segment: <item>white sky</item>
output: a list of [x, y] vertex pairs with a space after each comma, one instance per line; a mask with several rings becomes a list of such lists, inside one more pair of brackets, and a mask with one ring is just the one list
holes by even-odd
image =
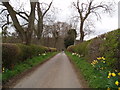
[[[94, 20], [96, 21], [94, 21], [95, 27], [95, 33], [91, 35], [86, 37], [85, 39], [87, 40], [101, 34], [111, 31], [118, 28], [118, 4], [119, 0], [114, 0], [116, 3], [116, 5], [114, 9], [115, 9], [115, 12], [112, 13], [112, 16], [110, 16], [107, 14], [102, 14], [101, 17], [102, 17], [101, 22], [99, 21]], [[59, 12], [57, 14], [57, 20], [63, 22], [68, 22], [70, 18], [71, 15], [77, 12], [77, 11], [74, 10], [74, 12], [72, 8], [71, 10], [71, 4], [73, 1], [77, 1], [75, 0], [53, 0], [53, 6], [58, 8], [59, 10]], [[44, 2], [49, 4], [52, 0], [39, 0], [40, 2]], [[104, 1], [111, 1], [109, 0], [99, 0], [99, 2]], [[25, 4], [27, 5], [26, 8], [29, 8], [29, 5]], [[10, 0], [13, 1], [17, 1], [15, 0]], [[98, 0], [95, 1], [98, 2]], [[82, 1], [84, 0], [79, 0]], [[92, 18], [94, 18], [93, 16]]]
[[[97, 21], [93, 22], [95, 23], [95, 33], [91, 35], [85, 37], [86, 41], [87, 40], [101, 34], [111, 31], [118, 28], [118, 4], [119, 0], [114, 0], [116, 3], [115, 9], [114, 7], [115, 12], [113, 12], [111, 16], [107, 14], [104, 14], [100, 16], [102, 17], [101, 21]], [[53, 5], [59, 9], [61, 9], [57, 16], [58, 18], [58, 20], [63, 21], [68, 21], [70, 15], [74, 13], [76, 13], [76, 11], [72, 11], [71, 8], [71, 4], [73, 1], [77, 1], [75, 0], [54, 0], [53, 3]], [[50, 3], [51, 0], [40, 0], [40, 2], [45, 2]], [[99, 2], [104, 1], [112, 1], [110, 0], [99, 0]], [[98, 0], [95, 1], [98, 2]]]

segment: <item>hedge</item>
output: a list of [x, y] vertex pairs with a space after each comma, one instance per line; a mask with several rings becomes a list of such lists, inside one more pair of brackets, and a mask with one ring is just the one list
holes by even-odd
[[15, 44], [3, 43], [2, 46], [2, 64], [4, 68], [6, 68], [11, 69], [15, 67], [13, 66], [17, 63], [22, 62], [30, 58], [32, 58], [36, 56], [38, 56], [43, 53], [49, 52], [53, 52], [58, 51], [54, 48], [50, 48], [42, 46], [34, 45], [29, 45], [29, 46], [21, 44]]
[[75, 45], [68, 47], [67, 51], [77, 53], [85, 57], [88, 62], [90, 62], [97, 58], [98, 57], [105, 57], [107, 61], [108, 67], [110, 67], [120, 70], [120, 68], [118, 67], [120, 64], [120, 29], [119, 29], [112, 31], [105, 34], [99, 36], [88, 41], [83, 42], [77, 45]]
[[4, 66], [9, 69], [11, 69], [13, 64], [15, 64], [16, 61], [18, 56], [19, 56], [20, 52], [20, 48], [16, 45], [12, 44], [2, 44], [2, 62], [3, 66]]

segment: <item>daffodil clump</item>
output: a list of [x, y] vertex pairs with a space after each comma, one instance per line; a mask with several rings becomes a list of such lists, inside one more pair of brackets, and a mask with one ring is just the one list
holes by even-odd
[[46, 56], [46, 53], [41, 54], [44, 56]]
[[[104, 76], [105, 75], [107, 79], [106, 82], [107, 82], [107, 86], [105, 87], [108, 87], [108, 90], [111, 90], [111, 88], [116, 88], [120, 89], [120, 82], [119, 78], [120, 76], [120, 72], [117, 71], [119, 70], [112, 70], [107, 67], [107, 65], [106, 58], [104, 57], [98, 57], [97, 59], [92, 61], [91, 64], [94, 68], [95, 70], [99, 71], [100, 74]], [[109, 72], [109, 70], [110, 70], [110, 71]]]
[[3, 74], [5, 72], [5, 68], [3, 66], [2, 70]]
[[8, 69], [4, 67], [2, 67], [2, 73], [4, 73], [8, 71]]
[[39, 54], [37, 55], [40, 56], [46, 56], [46, 51], [45, 53]]
[[80, 58], [81, 57], [83, 57], [83, 55], [80, 55], [76, 53], [72, 53], [73, 56], [76, 56]]
[[92, 66], [97, 70], [102, 70], [106, 69], [106, 59], [103, 57], [98, 57], [97, 60], [93, 60], [91, 63]]
[[109, 71], [107, 77], [109, 82], [108, 86], [110, 89], [110, 87], [114, 88], [118, 88], [118, 90], [120, 89], [120, 79], [119, 81], [120, 76], [120, 72], [117, 71], [119, 70], [114, 70], [113, 72]]

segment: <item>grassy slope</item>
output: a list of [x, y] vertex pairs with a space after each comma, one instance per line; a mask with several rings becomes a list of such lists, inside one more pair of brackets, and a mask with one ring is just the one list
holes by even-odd
[[[83, 74], [83, 75], [88, 82], [89, 82], [89, 86], [95, 88], [108, 88], [108, 87], [112, 88], [116, 88], [120, 87], [120, 75], [117, 74], [120, 73], [120, 67], [119, 69], [120, 61], [120, 29], [119, 29], [117, 30], [112, 31], [90, 40], [74, 46], [70, 46], [68, 49], [69, 52], [74, 52], [81, 55], [84, 55], [85, 58], [81, 58], [74, 56], [73, 56], [69, 53], [66, 54], [72, 59], [72, 60], [75, 64], [80, 70]], [[87, 62], [92, 62], [94, 60], [98, 58], [99, 57], [105, 57], [105, 62], [104, 67], [106, 67], [106, 69], [102, 70], [95, 70], [95, 68], [99, 66], [103, 66], [104, 65], [100, 65], [100, 63], [99, 63], [93, 68], [90, 63]], [[111, 72], [109, 73], [115, 73], [116, 75], [117, 76], [112, 76], [107, 73]], [[115, 85], [116, 80], [117, 81], [119, 81], [119, 85]], [[107, 77], [110, 76], [109, 78]]]
[[85, 58], [80, 58], [76, 56], [72, 56], [72, 54], [68, 52], [66, 52], [66, 53], [73, 62], [83, 75], [84, 77], [88, 82], [90, 88], [107, 88], [107, 84], [109, 83], [106, 82], [107, 80], [105, 72], [104, 74], [100, 74], [99, 72], [94, 70], [95, 69], [91, 66], [92, 65], [83, 59]]

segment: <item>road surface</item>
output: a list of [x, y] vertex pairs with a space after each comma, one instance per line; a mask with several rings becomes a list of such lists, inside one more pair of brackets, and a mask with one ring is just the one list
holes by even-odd
[[43, 64], [29, 75], [28, 75], [18, 82], [16, 84], [14, 87], [15, 88], [81, 88], [82, 86], [80, 84], [79, 80], [75, 71], [67, 56], [66, 56], [64, 52], [60, 53], [55, 56], [51, 59]]

